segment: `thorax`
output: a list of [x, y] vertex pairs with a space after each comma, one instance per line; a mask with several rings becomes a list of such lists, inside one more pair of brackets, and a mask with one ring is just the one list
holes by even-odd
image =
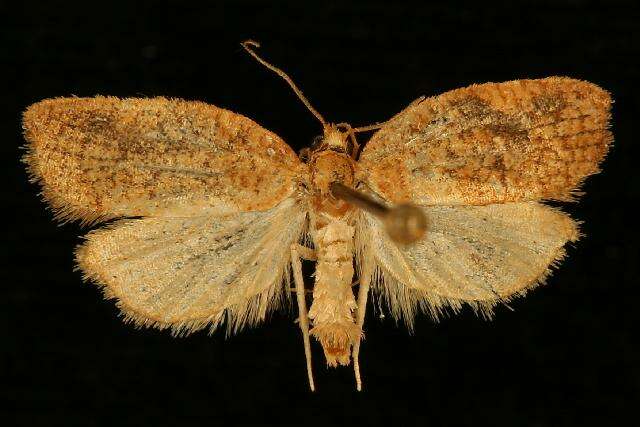
[[348, 154], [329, 150], [323, 150], [312, 154], [309, 162], [311, 177], [311, 202], [313, 228], [321, 228], [335, 220], [339, 220], [349, 222], [354, 208], [345, 201], [334, 198], [330, 190], [330, 185], [334, 182], [339, 182], [351, 187], [354, 183], [355, 167], [355, 162]]

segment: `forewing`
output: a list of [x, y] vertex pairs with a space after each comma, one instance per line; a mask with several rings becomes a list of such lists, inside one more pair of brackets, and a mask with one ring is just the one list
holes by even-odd
[[41, 182], [44, 196], [61, 219], [81, 219], [84, 223], [124, 216], [193, 216], [269, 209], [291, 194], [297, 176], [304, 173], [304, 167], [290, 147], [278, 137], [245, 117], [204, 103], [160, 98], [144, 99], [132, 98], [97, 97], [93, 98], [61, 98], [45, 100], [29, 107], [22, 117], [28, 152], [24, 158], [33, 180]]
[[598, 171], [598, 165], [605, 155], [612, 140], [608, 127], [611, 100], [607, 92], [592, 83], [572, 79], [555, 77], [537, 80], [520, 80], [503, 83], [488, 83], [455, 90], [414, 104], [392, 119], [374, 135], [363, 151], [359, 163], [359, 180], [389, 201], [423, 204], [481, 204], [548, 199], [570, 200], [576, 195], [576, 189], [585, 177]]
[[417, 307], [429, 311], [435, 318], [447, 305], [457, 310], [464, 302], [488, 314], [495, 304], [522, 294], [544, 280], [552, 267], [563, 258], [565, 242], [578, 240], [577, 225], [564, 213], [536, 202], [519, 202], [481, 206], [431, 206], [422, 208], [428, 220], [428, 231], [423, 239], [411, 246], [400, 246], [391, 240], [379, 220], [366, 213], [360, 215], [357, 236], [359, 259], [372, 258], [377, 267], [377, 281], [373, 285], [387, 302], [396, 318], [404, 318], [410, 326]]
[[77, 263], [86, 277], [103, 286], [107, 297], [117, 299], [118, 305], [128, 319], [138, 324], [172, 329], [175, 334], [184, 334], [209, 326], [213, 329], [226, 319], [229, 330], [235, 331], [246, 325], [250, 326], [264, 319], [267, 314], [289, 290], [280, 286], [288, 277], [291, 244], [298, 241], [304, 227], [305, 214], [294, 199], [287, 199], [268, 211], [238, 213], [222, 217], [148, 218], [132, 220], [122, 220], [108, 227], [88, 233], [84, 244], [79, 247], [76, 254]]

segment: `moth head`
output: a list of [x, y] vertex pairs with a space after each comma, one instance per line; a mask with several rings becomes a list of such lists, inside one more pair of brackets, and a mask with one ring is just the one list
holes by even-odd
[[328, 124], [323, 127], [323, 135], [316, 136], [313, 140], [311, 146], [308, 151], [301, 152], [301, 159], [304, 152], [308, 158], [309, 154], [310, 154], [328, 150], [340, 153], [346, 154], [350, 157], [355, 158], [358, 152], [358, 146], [349, 126], [344, 130], [340, 129], [344, 125], [338, 125]]

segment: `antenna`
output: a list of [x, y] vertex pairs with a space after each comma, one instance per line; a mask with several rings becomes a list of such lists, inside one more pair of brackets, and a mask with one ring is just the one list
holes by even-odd
[[355, 133], [366, 132], [372, 130], [380, 129], [383, 126], [388, 122], [386, 121], [384, 122], [376, 123], [371, 125], [358, 127], [356, 128], [352, 128], [352, 129]]
[[384, 126], [388, 123], [394, 118], [399, 116], [403, 113], [413, 108], [419, 104], [427, 98], [425, 96], [421, 96], [409, 104], [406, 108], [395, 116], [388, 120], [383, 122], [379, 122], [369, 125], [352, 128], [352, 131], [355, 133], [365, 132], [382, 128]]
[[388, 234], [395, 242], [403, 244], [412, 244], [423, 237], [427, 228], [427, 220], [425, 215], [420, 208], [411, 204], [402, 204], [391, 207], [387, 207], [371, 198], [365, 194], [350, 188], [338, 182], [333, 182], [330, 187], [331, 192], [334, 197], [341, 199], [353, 204], [383, 220]]
[[278, 75], [285, 80], [308, 109], [321, 123], [325, 127], [327, 126], [326, 122], [320, 113], [314, 109], [312, 105], [293, 81], [285, 72], [269, 63], [256, 54], [253, 48], [259, 48], [261, 43], [251, 40], [246, 40], [240, 44], [251, 56], [264, 66]]

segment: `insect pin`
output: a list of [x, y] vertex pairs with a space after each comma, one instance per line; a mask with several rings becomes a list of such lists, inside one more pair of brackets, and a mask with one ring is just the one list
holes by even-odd
[[[74, 255], [84, 278], [98, 284], [134, 325], [169, 329], [177, 336], [208, 328], [212, 332], [224, 323], [229, 333], [257, 324], [289, 298], [292, 276], [299, 313], [310, 389], [315, 390], [311, 364], [311, 337], [320, 342], [329, 366], [354, 364], [357, 390], [362, 388], [358, 359], [369, 293], [388, 307], [389, 313], [412, 330], [415, 313], [423, 311], [436, 318], [448, 309], [456, 312], [465, 304], [488, 317], [496, 304], [503, 304], [541, 284], [564, 256], [564, 245], [579, 239], [578, 225], [566, 214], [542, 201], [574, 201], [583, 179], [596, 172], [613, 139], [609, 127], [611, 101], [607, 92], [592, 83], [561, 77], [480, 84], [417, 100], [386, 122], [362, 127], [327, 122], [286, 74], [254, 53], [259, 44], [248, 40], [241, 45], [255, 59], [284, 79], [322, 125], [323, 137], [299, 156], [278, 136], [245, 117], [205, 103], [162, 98], [54, 98], [31, 105], [22, 117], [28, 152], [23, 156], [32, 180], [40, 183], [43, 197], [60, 220], [94, 224], [110, 220], [109, 224], [88, 233]], [[316, 273], [308, 309], [300, 259], [316, 261]], [[355, 134], [377, 130], [361, 151]]]

